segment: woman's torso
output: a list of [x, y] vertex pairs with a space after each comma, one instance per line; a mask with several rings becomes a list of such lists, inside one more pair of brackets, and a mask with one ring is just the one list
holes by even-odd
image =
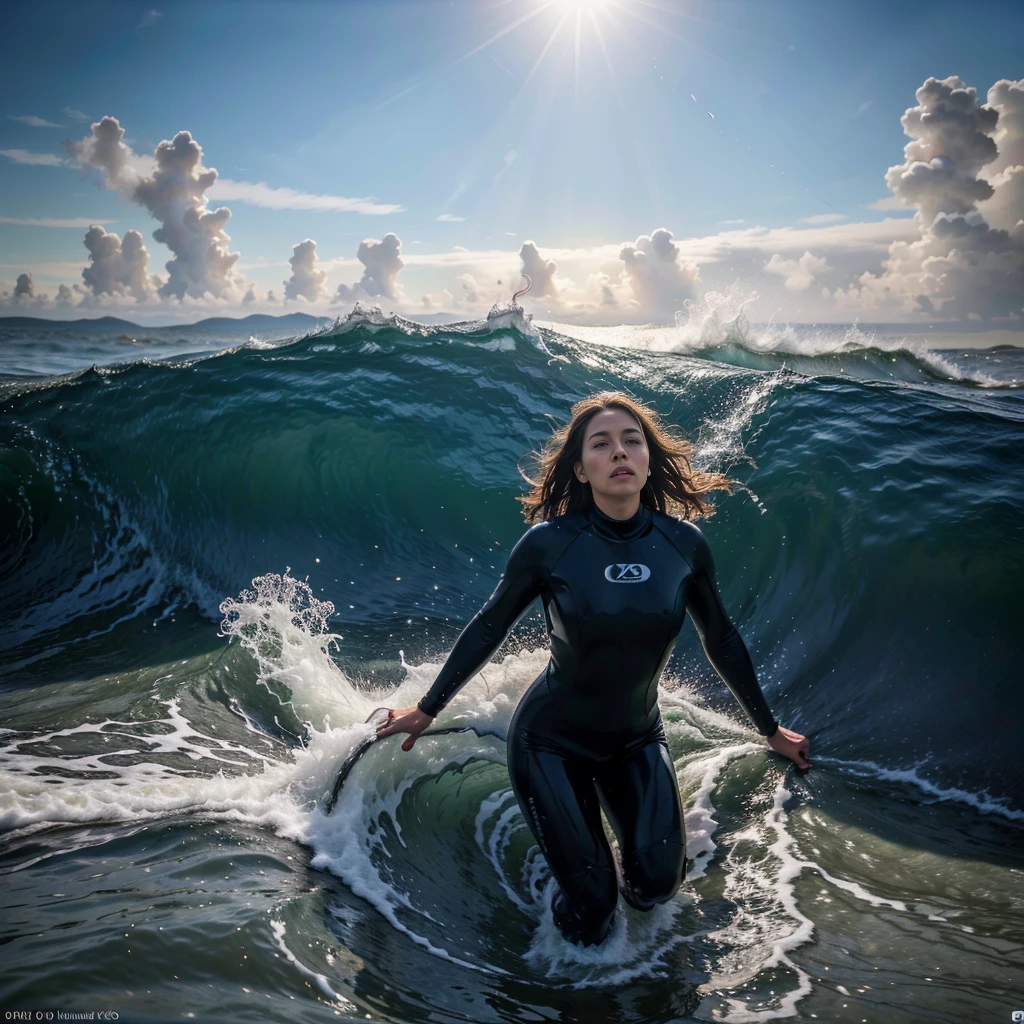
[[593, 756], [610, 756], [651, 731], [658, 721], [657, 684], [683, 624], [692, 562], [685, 557], [686, 535], [678, 530], [678, 521], [642, 506], [630, 521], [611, 520], [596, 509], [551, 520], [543, 543], [549, 544], [547, 573], [540, 589], [551, 643], [550, 663], [521, 700], [512, 724], [512, 733], [528, 730], [532, 737]]

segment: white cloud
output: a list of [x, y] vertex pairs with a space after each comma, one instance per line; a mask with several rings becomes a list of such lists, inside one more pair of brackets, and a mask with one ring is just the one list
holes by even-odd
[[102, 225], [114, 222], [109, 219], [105, 220], [93, 218], [13, 218], [0, 216], [0, 223], [5, 224], [53, 228], [83, 229], [96, 224]]
[[466, 217], [446, 213], [442, 213], [436, 217], [436, 221], [448, 223], [461, 222], [465, 221]]
[[830, 268], [825, 258], [814, 256], [810, 251], [806, 251], [798, 260], [790, 260], [782, 259], [779, 254], [773, 254], [764, 268], [767, 272], [780, 275], [785, 278], [784, 286], [791, 291], [805, 291], [813, 282], [816, 275]]
[[302, 297], [314, 302], [327, 294], [324, 284], [327, 276], [326, 271], [319, 269], [315, 241], [307, 238], [293, 247], [293, 255], [289, 260], [292, 270], [292, 276], [284, 283], [286, 300]]
[[56, 154], [43, 153], [36, 153], [21, 149], [2, 149], [0, 155], [14, 162], [20, 164], [38, 166], [61, 166], [66, 162]]
[[552, 260], [548, 260], [541, 256], [534, 242], [527, 241], [522, 244], [519, 255], [521, 260], [521, 273], [528, 276], [532, 282], [529, 294], [531, 298], [536, 299], [543, 297], [558, 298], [558, 286], [555, 279], [557, 264]]
[[634, 244], [626, 244], [620, 249], [619, 257], [625, 266], [625, 273], [632, 290], [632, 304], [652, 315], [672, 314], [683, 306], [684, 301], [695, 296], [700, 277], [697, 262], [680, 262], [680, 249], [672, 239], [672, 232], [660, 227], [649, 235], [640, 235]]
[[58, 291], [55, 300], [55, 306], [62, 308], [74, 307], [81, 304], [85, 297], [83, 290], [76, 284], [69, 288], [66, 284], [59, 284]]
[[1024, 80], [1017, 81], [1001, 80], [988, 91], [988, 104], [999, 112], [999, 120], [994, 137], [1000, 155], [984, 170], [993, 189], [993, 196], [978, 206], [987, 222], [995, 228], [1014, 229], [1024, 216]]
[[62, 112], [67, 116], [75, 120], [82, 122], [88, 122], [92, 120], [89, 115], [77, 109], [69, 107], [64, 107]]
[[105, 231], [100, 225], [93, 225], [86, 234], [84, 243], [90, 257], [90, 264], [83, 269], [82, 276], [93, 296], [109, 295], [130, 296], [137, 302], [142, 302], [155, 298], [159, 283], [158, 279], [147, 271], [149, 256], [141, 234], [134, 230], [126, 230], [123, 240], [115, 233]]
[[403, 298], [401, 287], [397, 283], [398, 275], [405, 264], [400, 256], [401, 241], [395, 233], [389, 232], [380, 240], [364, 239], [357, 249], [357, 257], [364, 267], [362, 278], [355, 286], [339, 285], [335, 297], [335, 301], [350, 301], [368, 297], [381, 296], [400, 302]]
[[6, 290], [0, 291], [0, 307], [45, 308], [53, 305], [48, 295], [37, 293], [33, 275], [29, 272], [22, 272], [17, 278], [13, 293]]
[[840, 213], [824, 213], [802, 218], [799, 218], [799, 223], [816, 225], [833, 223], [846, 220], [847, 216]]
[[8, 118], [12, 120], [28, 126], [34, 127], [57, 128], [62, 127], [62, 125], [54, 123], [34, 115], [23, 115], [19, 116], [13, 115], [8, 115]]
[[215, 299], [240, 300], [245, 286], [244, 280], [233, 268], [240, 255], [229, 250], [230, 238], [223, 229], [231, 215], [228, 208], [208, 209], [205, 195], [217, 180], [217, 171], [203, 166], [201, 148], [188, 131], [177, 132], [173, 140], [162, 141], [154, 150], [151, 173], [123, 141], [124, 131], [114, 117], [105, 117], [93, 125], [91, 134], [68, 148], [81, 164], [101, 171], [107, 185], [135, 203], [144, 206], [160, 224], [152, 236], [170, 249], [174, 257], [165, 265], [169, 276], [159, 289], [162, 297], [201, 299], [208, 294]]
[[208, 199], [219, 201], [237, 201], [268, 209], [334, 212], [349, 212], [367, 215], [380, 215], [402, 212], [405, 208], [400, 205], [377, 203], [372, 197], [358, 198], [307, 193], [285, 187], [274, 188], [264, 183], [253, 183], [220, 178], [207, 191]]
[[67, 147], [73, 158], [85, 167], [91, 167], [101, 172], [108, 188], [121, 192], [125, 198], [136, 201], [134, 193], [140, 179], [155, 171], [155, 162], [150, 158], [140, 158], [122, 140], [125, 133], [115, 117], [103, 117], [100, 121], [93, 124], [89, 135], [76, 142], [68, 142]]
[[964, 214], [972, 210], [977, 202], [991, 196], [991, 186], [976, 176], [982, 167], [997, 157], [997, 145], [991, 137], [998, 120], [998, 111], [976, 102], [976, 92], [955, 76], [941, 81], [930, 77], [917, 91], [918, 106], [909, 108], [901, 119], [904, 131], [911, 139], [904, 149], [905, 163], [888, 168], [885, 180], [891, 191], [908, 205], [918, 207], [925, 221], [931, 223], [939, 213]]
[[[954, 76], [941, 81], [930, 77], [917, 91], [918, 106], [909, 108], [900, 121], [911, 140], [905, 148], [905, 163], [890, 168], [885, 179], [896, 196], [918, 208], [912, 222], [918, 231], [917, 239], [893, 242], [879, 273], [864, 273], [846, 289], [836, 288], [831, 296], [840, 308], [912, 311], [961, 319], [1018, 316], [1024, 311], [1024, 224], [1017, 223], [1024, 214], [1024, 193], [1014, 193], [1018, 178], [1004, 163], [1016, 156], [1024, 83], [998, 82], [989, 93], [990, 105], [978, 104], [976, 91]], [[1003, 219], [1013, 230], [994, 228], [982, 217], [985, 210]], [[979, 176], [987, 165], [999, 169], [990, 182]], [[1006, 152], [1000, 161], [999, 142]]]
[[863, 208], [878, 211], [904, 211], [908, 210], [907, 204], [899, 197], [895, 195], [884, 197], [865, 205]]
[[155, 25], [163, 16], [162, 12], [154, 9], [150, 9], [145, 12], [137, 26], [137, 30], [146, 29]]

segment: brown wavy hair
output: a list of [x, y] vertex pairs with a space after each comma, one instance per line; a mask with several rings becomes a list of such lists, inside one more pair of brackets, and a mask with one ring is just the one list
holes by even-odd
[[695, 448], [676, 427], [663, 425], [657, 411], [620, 392], [602, 392], [573, 404], [569, 423], [555, 431], [539, 453], [532, 453], [539, 467], [536, 480], [520, 469], [520, 473], [531, 486], [529, 493], [520, 497], [526, 521], [544, 520], [589, 508], [593, 501], [591, 486], [578, 480], [573, 469], [581, 460], [586, 427], [593, 416], [606, 409], [619, 409], [631, 415], [640, 425], [650, 453], [650, 475], [640, 495], [641, 504], [689, 520], [713, 514], [714, 508], [703, 496], [718, 488], [732, 493], [734, 481], [719, 473], [708, 473], [693, 469], [691, 461]]

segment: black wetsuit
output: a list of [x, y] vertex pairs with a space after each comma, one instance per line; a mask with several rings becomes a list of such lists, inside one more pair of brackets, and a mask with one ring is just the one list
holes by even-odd
[[657, 685], [688, 610], [711, 662], [763, 735], [778, 729], [760, 689], [747, 649], [724, 609], [716, 588], [710, 549], [698, 527], [642, 505], [630, 520], [614, 520], [592, 505], [587, 511], [557, 517], [534, 526], [516, 543], [498, 587], [462, 633], [420, 708], [435, 716], [463, 684], [486, 664], [534, 597], [542, 596], [552, 652], [546, 669], [525, 693], [511, 721], [508, 738], [508, 767], [516, 798], [561, 889], [553, 904], [557, 923], [568, 938], [590, 944], [602, 941], [609, 930], [618, 894], [616, 871], [599, 816], [602, 805], [620, 844], [624, 899], [643, 910], [672, 898], [686, 870], [681, 802], [657, 704]]

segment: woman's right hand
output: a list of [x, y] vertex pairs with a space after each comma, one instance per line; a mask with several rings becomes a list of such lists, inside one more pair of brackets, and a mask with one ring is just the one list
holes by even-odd
[[377, 739], [396, 733], [408, 733], [409, 737], [402, 743], [402, 751], [410, 751], [424, 730], [430, 726], [434, 718], [421, 710], [416, 706], [395, 710], [389, 709], [387, 721], [377, 728]]
[[809, 769], [812, 765], [805, 759], [809, 756], [810, 746], [806, 736], [780, 726], [771, 738], [765, 738], [768, 745], [777, 752], [793, 760], [799, 769]]

